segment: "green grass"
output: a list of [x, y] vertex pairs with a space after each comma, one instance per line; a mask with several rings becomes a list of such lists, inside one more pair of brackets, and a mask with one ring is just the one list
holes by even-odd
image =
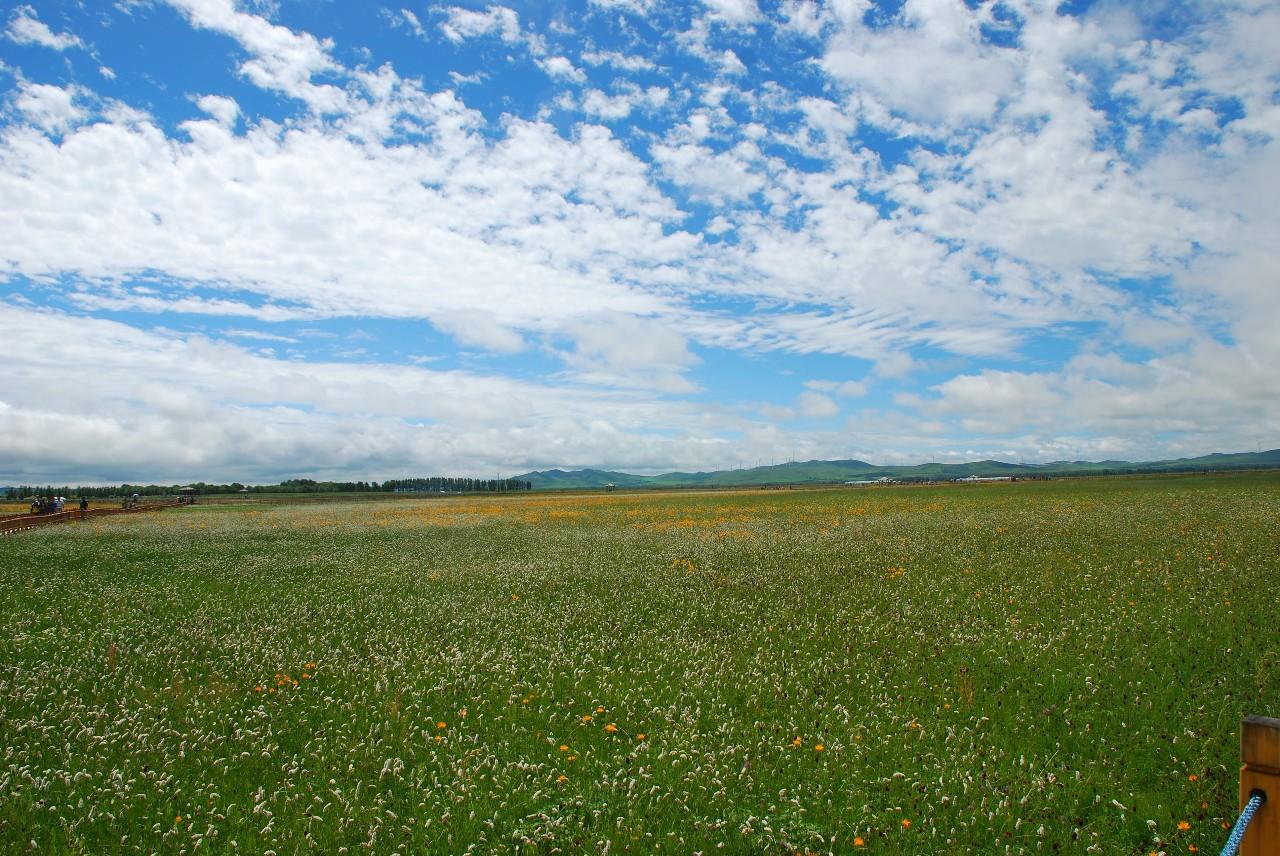
[[1238, 721], [1243, 714], [1280, 712], [1280, 629], [1274, 617], [1280, 574], [1280, 476], [1243, 474], [918, 488], [681, 495], [471, 498], [378, 504], [200, 507], [45, 528], [0, 542], [0, 852], [424, 852], [843, 853], [876, 853], [1217, 851], [1236, 812]]

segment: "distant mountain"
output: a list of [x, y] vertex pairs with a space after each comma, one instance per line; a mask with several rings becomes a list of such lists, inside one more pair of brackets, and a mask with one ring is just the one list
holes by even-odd
[[877, 479], [883, 477], [907, 481], [945, 480], [973, 476], [1040, 475], [1095, 475], [1133, 473], [1280, 468], [1280, 449], [1255, 453], [1216, 453], [1199, 457], [1147, 462], [1107, 461], [1059, 461], [1046, 464], [1014, 464], [992, 460], [955, 464], [929, 463], [912, 466], [876, 465], [858, 460], [806, 461], [750, 468], [707, 472], [674, 472], [651, 476], [595, 469], [533, 471], [514, 478], [531, 481], [534, 489], [582, 489], [603, 488], [610, 484], [620, 488], [760, 486], [778, 484], [815, 484]]

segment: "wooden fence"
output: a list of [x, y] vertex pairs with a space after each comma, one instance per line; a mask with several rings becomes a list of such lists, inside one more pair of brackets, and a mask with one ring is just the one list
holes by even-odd
[[0, 519], [0, 536], [15, 534], [49, 525], [118, 514], [129, 514], [159, 510], [178, 506], [176, 502], [140, 505], [133, 508], [93, 508], [83, 511], [78, 508], [59, 512], [32, 515], [28, 514], [9, 516]]

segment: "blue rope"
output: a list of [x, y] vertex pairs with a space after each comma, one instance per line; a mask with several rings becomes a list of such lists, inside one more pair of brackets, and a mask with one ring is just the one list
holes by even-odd
[[1254, 790], [1251, 794], [1248, 802], [1242, 811], [1221, 852], [1221, 856], [1233, 856], [1237, 853], [1249, 823], [1266, 799], [1265, 793], [1260, 790]]

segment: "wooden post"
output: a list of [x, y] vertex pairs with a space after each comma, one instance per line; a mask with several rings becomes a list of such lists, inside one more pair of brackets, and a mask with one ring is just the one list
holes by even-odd
[[1242, 810], [1255, 790], [1262, 790], [1267, 798], [1248, 827], [1239, 850], [1241, 856], [1273, 856], [1280, 853], [1280, 719], [1250, 715], [1241, 722], [1241, 745], [1240, 804]]

